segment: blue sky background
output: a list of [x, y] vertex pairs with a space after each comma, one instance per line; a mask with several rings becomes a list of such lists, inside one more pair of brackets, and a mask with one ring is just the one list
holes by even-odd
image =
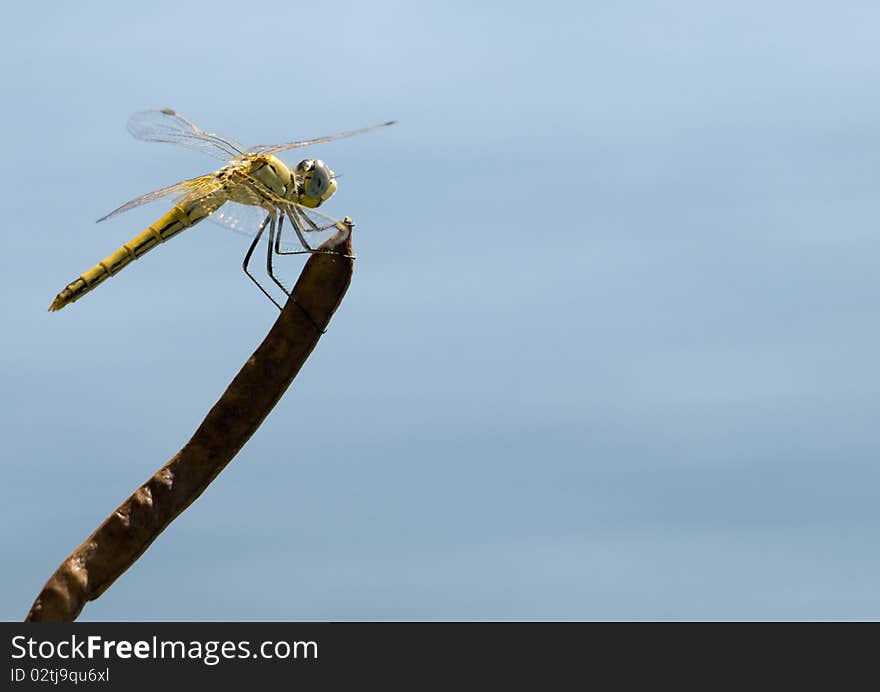
[[82, 620], [880, 618], [880, 506], [878, 495], [880, 181], [880, 6], [871, 2], [731, 2], [355, 3], [182, 3], [161, 1], [135, 5], [105, 2], [10, 7], [0, 32], [6, 106], [0, 114], [7, 158], [0, 177], [5, 212], [0, 370], [3, 453], [0, 619], [21, 620], [49, 574], [112, 510], [184, 443], [277, 316], [238, 268], [248, 241], [208, 222], [178, 237], [58, 315], [45, 310], [64, 285], [154, 220], [166, 207], [153, 204], [96, 227], [94, 220], [136, 194], [216, 168], [214, 161], [189, 151], [135, 142], [123, 127], [132, 110], [169, 106], [248, 145], [308, 137], [398, 118], [394, 129], [311, 149], [344, 176], [327, 212], [356, 219], [357, 271], [348, 296], [298, 379], [256, 435], [214, 483], [99, 600], [86, 606]]

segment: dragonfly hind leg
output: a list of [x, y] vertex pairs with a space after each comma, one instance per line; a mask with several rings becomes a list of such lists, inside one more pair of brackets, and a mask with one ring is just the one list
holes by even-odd
[[[242, 264], [242, 268], [245, 273], [273, 304], [281, 311], [282, 307], [248, 270], [248, 265], [255, 249], [267, 225], [271, 223], [274, 229], [274, 214], [269, 214], [266, 218], [260, 225], [254, 238], [245, 256]], [[269, 244], [271, 249], [272, 243], [270, 234], [270, 240]]]

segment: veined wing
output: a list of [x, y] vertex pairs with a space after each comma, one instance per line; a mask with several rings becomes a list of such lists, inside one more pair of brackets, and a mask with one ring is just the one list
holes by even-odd
[[[262, 222], [266, 219], [268, 212], [264, 208], [227, 201], [224, 205], [207, 218], [213, 222], [242, 235], [250, 237], [255, 236]], [[339, 221], [330, 216], [310, 208], [303, 207], [294, 203], [288, 203], [287, 207], [292, 207], [291, 214], [300, 230], [311, 247], [315, 248], [339, 229]], [[290, 227], [290, 217], [285, 217], [282, 227], [279, 247], [285, 251], [298, 251], [303, 249], [295, 232]]]
[[99, 223], [112, 217], [137, 207], [173, 194], [177, 194], [183, 198], [196, 198], [211, 194], [221, 188], [222, 184], [215, 174], [209, 174], [177, 183], [142, 195], [127, 202], [99, 219]]
[[235, 141], [204, 130], [187, 118], [171, 109], [151, 110], [134, 113], [128, 121], [128, 131], [137, 139], [143, 141], [169, 143], [201, 151], [221, 160], [228, 161], [241, 155], [244, 151], [244, 147]]
[[269, 213], [265, 208], [228, 201], [223, 206], [208, 217], [213, 222], [243, 235], [255, 235], [259, 226]]
[[388, 126], [395, 124], [398, 121], [389, 121], [387, 122], [364, 128], [344, 132], [329, 136], [319, 137], [313, 139], [289, 142], [275, 145], [260, 145], [247, 150], [251, 153], [270, 154], [275, 154], [294, 149], [332, 141], [339, 139], [346, 138], [362, 134]]

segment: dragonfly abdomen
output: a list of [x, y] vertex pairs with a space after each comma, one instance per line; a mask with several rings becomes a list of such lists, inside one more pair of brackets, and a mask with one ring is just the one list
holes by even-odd
[[111, 276], [116, 274], [133, 261], [137, 259], [161, 243], [200, 221], [221, 205], [200, 203], [190, 206], [188, 210], [181, 205], [177, 205], [141, 233], [68, 284], [56, 297], [50, 306], [48, 311], [56, 311], [77, 300]]

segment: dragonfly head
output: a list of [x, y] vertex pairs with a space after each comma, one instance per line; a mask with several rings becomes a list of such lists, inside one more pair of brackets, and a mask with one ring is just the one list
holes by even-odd
[[306, 159], [300, 162], [295, 171], [301, 182], [301, 191], [299, 195], [299, 202], [305, 206], [313, 208], [319, 206], [335, 193], [337, 185], [333, 171], [321, 160]]

